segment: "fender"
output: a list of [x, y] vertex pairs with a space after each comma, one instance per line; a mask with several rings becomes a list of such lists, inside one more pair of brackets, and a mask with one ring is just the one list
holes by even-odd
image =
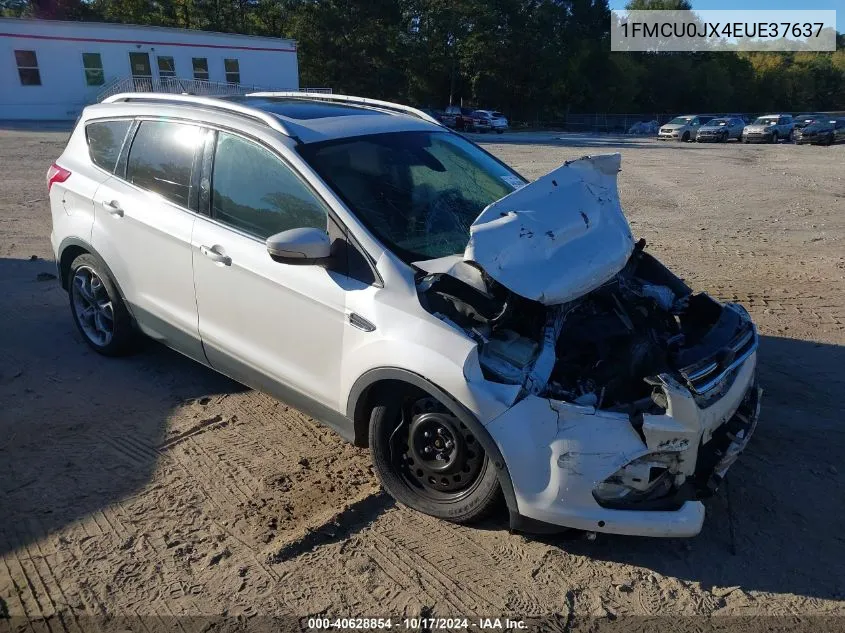
[[365, 395], [369, 387], [381, 381], [390, 380], [405, 382], [418, 388], [435, 398], [473, 432], [496, 468], [497, 477], [509, 511], [511, 528], [514, 529], [519, 523], [519, 515], [511, 478], [501, 452], [486, 429], [470, 411], [445, 391], [424, 377], [408, 370], [396, 367], [382, 367], [367, 371], [356, 380], [349, 393], [346, 413], [348, 418], [356, 421], [356, 438], [366, 434], [360, 432], [357, 421], [362, 417], [362, 409], [366, 402]]

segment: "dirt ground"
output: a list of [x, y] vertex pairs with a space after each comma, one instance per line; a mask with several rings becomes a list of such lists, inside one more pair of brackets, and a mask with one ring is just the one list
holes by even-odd
[[[89, 351], [72, 325], [65, 294], [41, 273], [54, 273], [44, 177], [47, 166], [61, 153], [67, 133], [0, 129], [0, 495], [0, 627], [22, 628], [45, 617], [50, 632], [85, 630], [87, 615], [146, 615], [145, 630], [171, 616], [295, 616], [475, 615], [520, 617], [555, 614], [549, 630], [568, 630], [573, 622], [594, 617], [662, 616], [677, 626], [685, 616], [782, 616], [796, 621], [810, 615], [845, 615], [845, 432], [842, 402], [845, 390], [845, 147], [660, 144], [651, 140], [539, 134], [481, 138], [489, 149], [529, 177], [537, 177], [568, 159], [608, 151], [622, 152], [621, 196], [636, 235], [648, 239], [649, 249], [695, 287], [744, 304], [759, 324], [763, 412], [756, 436], [729, 476], [730, 506], [725, 488], [709, 503], [702, 535], [686, 541], [615, 537], [531, 537], [508, 533], [504, 515], [477, 527], [458, 527], [399, 507], [381, 492], [365, 451], [352, 447], [293, 408], [234, 383], [156, 344], [127, 359], [108, 360]], [[208, 620], [176, 619], [183, 630], [204, 628]]]

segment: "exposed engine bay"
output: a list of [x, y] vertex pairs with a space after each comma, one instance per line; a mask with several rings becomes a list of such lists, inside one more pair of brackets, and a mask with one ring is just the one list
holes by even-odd
[[478, 343], [479, 359], [484, 375], [489, 381], [522, 386], [522, 392], [604, 409], [628, 410], [665, 407], [660, 390], [653, 389], [654, 376], [669, 372], [696, 394], [714, 390], [720, 381], [725, 382], [733, 360], [751, 346], [754, 330], [741, 307], [720, 304], [705, 294], [697, 294], [644, 250], [646, 241], [640, 240], [624, 268], [608, 281], [583, 296], [560, 305], [545, 305], [518, 295], [498, 283], [471, 262], [462, 261], [463, 272], [423, 274], [418, 278], [417, 287], [422, 305], [430, 313], [464, 331]]

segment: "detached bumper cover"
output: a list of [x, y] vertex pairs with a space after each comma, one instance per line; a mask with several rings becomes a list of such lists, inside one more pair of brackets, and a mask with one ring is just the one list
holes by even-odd
[[[746, 445], [757, 424], [760, 392], [756, 384], [756, 352], [740, 366], [732, 384], [719, 399], [701, 409], [687, 388], [677, 383], [665, 385], [669, 406], [664, 415], [645, 415], [641, 437], [626, 414], [599, 410], [533, 396], [527, 397], [485, 426], [502, 452], [512, 480], [519, 514], [533, 521], [591, 531], [658, 537], [688, 537], [696, 535], [702, 527], [705, 511], [700, 500], [714, 493], [726, 472]], [[650, 503], [642, 509], [620, 509], [601, 506], [592, 495], [596, 486], [627, 464], [646, 455], [675, 453], [686, 480], [659, 504]]]

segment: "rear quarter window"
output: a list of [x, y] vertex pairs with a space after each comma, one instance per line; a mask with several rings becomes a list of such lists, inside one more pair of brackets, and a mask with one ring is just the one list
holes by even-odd
[[104, 170], [114, 173], [126, 135], [133, 121], [128, 120], [117, 120], [115, 121], [105, 121], [89, 123], [85, 129], [90, 157], [93, 163]]

